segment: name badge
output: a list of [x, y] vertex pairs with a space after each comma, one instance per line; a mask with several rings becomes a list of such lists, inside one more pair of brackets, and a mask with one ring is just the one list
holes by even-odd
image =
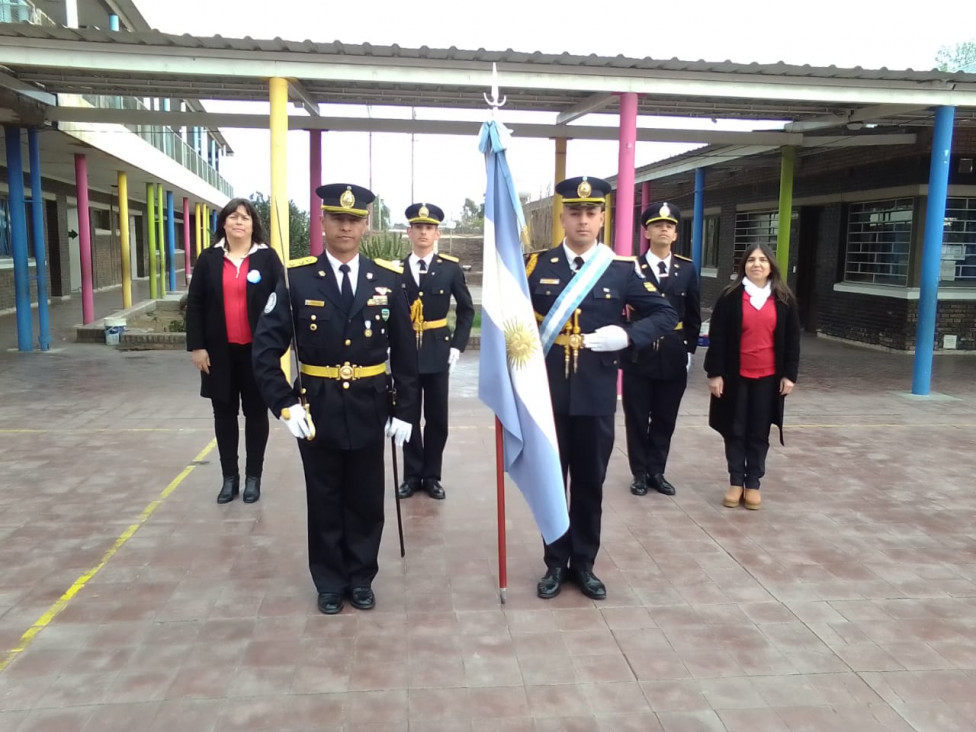
[[547, 285], [556, 285], [560, 283], [560, 279], [540, 278], [540, 284]]
[[325, 303], [321, 300], [316, 300], [306, 299], [304, 303], [306, 306], [317, 307], [324, 307]]
[[369, 298], [367, 302], [367, 306], [380, 306], [388, 304], [388, 298], [385, 296], [375, 296]]

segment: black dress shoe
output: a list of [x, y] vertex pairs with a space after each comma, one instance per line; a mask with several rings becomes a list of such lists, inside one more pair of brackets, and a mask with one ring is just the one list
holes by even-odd
[[245, 486], [243, 492], [242, 499], [244, 503], [253, 503], [259, 500], [260, 496], [261, 478], [258, 476], [245, 476]]
[[341, 593], [334, 593], [328, 592], [326, 593], [320, 593], [318, 597], [318, 608], [321, 613], [329, 615], [337, 614], [343, 609], [343, 599]]
[[375, 605], [375, 596], [370, 587], [364, 586], [352, 588], [350, 592], [350, 601], [353, 607], [362, 610], [367, 610], [372, 609]]
[[632, 494], [639, 496], [643, 496], [647, 494], [647, 482], [644, 474], [634, 475], [630, 489]]
[[596, 577], [594, 573], [590, 570], [573, 570], [572, 574], [582, 593], [591, 599], [598, 600], [606, 599], [606, 589], [604, 583]]
[[239, 475], [233, 476], [224, 476], [222, 486], [217, 498], [217, 503], [222, 504], [230, 502], [238, 495], [240, 480]]
[[423, 480], [424, 489], [431, 498], [441, 500], [446, 497], [445, 491], [437, 479], [432, 479], [428, 478]]
[[652, 486], [660, 493], [665, 495], [672, 496], [676, 493], [675, 487], [666, 480], [663, 474], [659, 473], [652, 476], [650, 480]]
[[403, 481], [397, 490], [398, 496], [402, 499], [411, 497], [414, 493], [416, 491], [420, 489], [420, 480], [415, 478], [408, 478]]
[[537, 595], [543, 599], [551, 599], [557, 596], [560, 592], [561, 586], [565, 579], [566, 571], [563, 567], [550, 567], [547, 572], [539, 581], [537, 587]]

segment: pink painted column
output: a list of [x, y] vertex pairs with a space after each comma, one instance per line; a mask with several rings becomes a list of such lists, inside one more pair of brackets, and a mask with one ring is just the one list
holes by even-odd
[[80, 260], [82, 283], [82, 317], [83, 324], [88, 324], [94, 321], [93, 279], [90, 222], [89, 199], [87, 167], [87, 160], [85, 154], [75, 154], [75, 166], [78, 213]]
[[614, 249], [617, 254], [628, 256], [634, 254], [633, 241], [635, 168], [636, 130], [637, 106], [637, 94], [632, 92], [620, 94], [620, 128], [617, 185], [615, 200], [615, 234]]
[[[645, 181], [641, 183], [641, 205], [640, 209], [642, 213], [651, 203], [650, 181]], [[638, 243], [638, 254], [642, 254], [645, 249], [645, 245], [646, 239], [642, 238]]]
[[322, 255], [323, 247], [321, 221], [322, 212], [321, 208], [322, 202], [315, 192], [316, 188], [322, 184], [321, 174], [322, 162], [322, 130], [309, 130], [310, 164], [309, 232], [310, 242], [310, 254], [314, 256]]
[[185, 280], [188, 285], [192, 273], [191, 262], [191, 243], [189, 202], [188, 197], [182, 197], [183, 223], [183, 233], [185, 261]]

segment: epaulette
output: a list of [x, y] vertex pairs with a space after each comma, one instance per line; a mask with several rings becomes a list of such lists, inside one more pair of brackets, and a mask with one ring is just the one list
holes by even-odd
[[635, 262], [638, 258], [635, 256], [631, 256], [615, 255], [614, 259], [617, 261]]
[[690, 258], [677, 254], [675, 254], [671, 255], [678, 259], [689, 262], [693, 262], [694, 261]]
[[449, 255], [437, 253], [439, 254], [437, 256], [448, 261], [459, 263], [459, 258]]
[[389, 270], [399, 274], [403, 274], [403, 267], [397, 262], [393, 262], [388, 260], [380, 259], [375, 259], [374, 262], [378, 265]]
[[314, 263], [316, 262], [318, 258], [314, 256], [309, 256], [293, 260], [289, 260], [286, 267], [290, 268], [302, 266]]
[[537, 252], [530, 255], [527, 260], [525, 265], [526, 277], [528, 277], [533, 271], [537, 265], [539, 253]]

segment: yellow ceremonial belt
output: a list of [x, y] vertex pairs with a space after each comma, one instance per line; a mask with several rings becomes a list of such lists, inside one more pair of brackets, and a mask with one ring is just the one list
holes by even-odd
[[442, 318], [444, 319], [429, 321], [422, 321], [424, 322], [414, 324], [415, 330], [419, 329], [425, 331], [439, 328], [446, 327], [448, 323], [447, 318]]
[[301, 363], [300, 368], [301, 373], [315, 377], [325, 378], [348, 381], [380, 375], [385, 373], [386, 369], [385, 363], [368, 366], [351, 365], [348, 361], [340, 366], [318, 366]]

